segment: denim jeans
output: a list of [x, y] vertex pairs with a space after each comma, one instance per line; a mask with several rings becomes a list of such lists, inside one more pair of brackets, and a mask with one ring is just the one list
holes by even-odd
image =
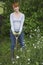
[[[16, 44], [16, 39], [12, 32], [13, 31], [10, 31], [10, 35], [11, 43], [11, 50], [14, 51], [14, 48]], [[21, 46], [22, 48], [24, 45], [24, 33], [23, 32], [19, 35], [18, 39]]]
[[[16, 39], [12, 32], [13, 31], [10, 31], [10, 35], [11, 43], [11, 58], [14, 58], [14, 48], [16, 44]], [[18, 40], [22, 48], [23, 47], [24, 49], [24, 33], [23, 32], [19, 35]]]

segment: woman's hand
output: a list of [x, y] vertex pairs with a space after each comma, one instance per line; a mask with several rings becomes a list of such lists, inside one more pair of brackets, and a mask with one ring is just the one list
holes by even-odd
[[15, 34], [17, 33], [13, 32], [14, 35], [17, 35]]
[[20, 35], [20, 32], [13, 32], [14, 35]]

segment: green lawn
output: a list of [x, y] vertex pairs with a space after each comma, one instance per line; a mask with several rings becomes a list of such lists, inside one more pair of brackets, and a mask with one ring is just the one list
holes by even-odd
[[[5, 41], [5, 40], [1, 43], [1, 46], [0, 46], [1, 48], [0, 49], [1, 49], [1, 52], [0, 52], [0, 63], [1, 65], [12, 65], [12, 63], [11, 63], [11, 59], [10, 59], [10, 41], [8, 40]], [[25, 65], [28, 65], [28, 59], [31, 59], [29, 58], [30, 57], [30, 53], [27, 53], [27, 51], [21, 51], [21, 48], [20, 47], [18, 47], [18, 50], [15, 49], [15, 52], [14, 52], [15, 58], [16, 56], [19, 56], [19, 58], [18, 59], [15, 59], [15, 65], [19, 65], [22, 64], [23, 65], [25, 64]], [[28, 50], [28, 52], [30, 52], [30, 50]], [[19, 45], [18, 45], [19, 46]], [[26, 48], [27, 49], [27, 48]]]
[[[15, 62], [14, 65], [43, 65], [42, 62], [43, 64], [43, 51], [42, 53], [43, 49], [43, 35], [41, 38], [37, 39], [37, 43], [36, 44], [36, 40], [33, 36], [33, 38], [31, 38], [31, 35], [30, 38], [26, 39], [28, 38], [25, 38], [26, 49], [23, 51], [19, 50], [21, 49], [19, 45], [18, 46], [18, 50], [15, 49], [14, 53], [16, 60], [15, 58]], [[7, 37], [5, 40], [4, 38], [0, 45], [0, 65], [12, 65], [11, 59], [9, 58], [11, 58], [10, 49], [11, 42], [10, 41]], [[16, 56], [19, 56], [19, 58], [16, 58]]]

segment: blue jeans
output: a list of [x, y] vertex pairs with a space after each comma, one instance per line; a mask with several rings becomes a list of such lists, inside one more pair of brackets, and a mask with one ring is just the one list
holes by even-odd
[[[11, 50], [14, 51], [14, 48], [16, 44], [16, 39], [12, 32], [13, 31], [10, 31], [10, 35], [11, 43]], [[23, 46], [24, 48], [24, 33], [22, 32], [18, 38], [19, 42], [22, 48]]]

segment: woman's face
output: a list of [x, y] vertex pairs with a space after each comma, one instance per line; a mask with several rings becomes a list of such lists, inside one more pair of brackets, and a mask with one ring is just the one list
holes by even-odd
[[19, 6], [15, 7], [13, 7], [14, 11], [17, 12], [19, 11]]

